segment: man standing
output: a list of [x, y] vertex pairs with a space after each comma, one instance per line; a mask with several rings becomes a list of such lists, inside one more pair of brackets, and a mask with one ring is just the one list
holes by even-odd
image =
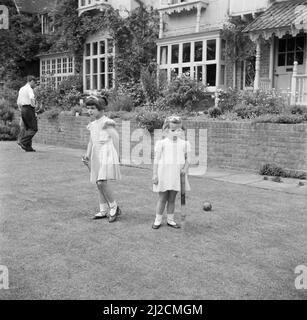
[[35, 98], [33, 89], [35, 88], [36, 82], [34, 76], [27, 76], [27, 84], [20, 89], [18, 95], [17, 104], [21, 112], [21, 116], [22, 120], [21, 129], [19, 137], [18, 142], [17, 142], [20, 147], [27, 152], [36, 152], [32, 147], [32, 139], [38, 130], [37, 125], [37, 120], [35, 112]]

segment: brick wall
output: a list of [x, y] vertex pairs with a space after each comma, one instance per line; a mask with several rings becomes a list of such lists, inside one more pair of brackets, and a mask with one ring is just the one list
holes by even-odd
[[[286, 124], [253, 124], [245, 122], [210, 121], [187, 121], [186, 124], [189, 134], [193, 134], [193, 129], [195, 129], [196, 139], [189, 138], [194, 152], [195, 149], [195, 156], [199, 154], [199, 148], [198, 141], [199, 129], [207, 129], [207, 135], [208, 157], [207, 162], [209, 168], [217, 167], [239, 169], [253, 171], [257, 171], [263, 163], [274, 163], [288, 169], [307, 172], [307, 124], [290, 125]], [[39, 130], [33, 142], [55, 145], [86, 149], [89, 136], [89, 132], [86, 128], [90, 118], [84, 117], [60, 116], [59, 119], [51, 121], [40, 115], [39, 124]], [[137, 127], [135, 122], [129, 123], [125, 122], [123, 123], [118, 123], [118, 129], [121, 139], [120, 147], [121, 146], [122, 153], [132, 151], [135, 156], [142, 147], [140, 146], [142, 130], [136, 131]], [[143, 152], [143, 156], [148, 155], [148, 157], [152, 156], [154, 142], [152, 138], [151, 143], [146, 143]], [[206, 148], [205, 142], [202, 142], [201, 149], [203, 154]], [[150, 141], [150, 134], [145, 134], [145, 141]], [[134, 155], [132, 161], [139, 165]], [[204, 158], [201, 156], [201, 162]], [[128, 139], [131, 135], [132, 139]]]

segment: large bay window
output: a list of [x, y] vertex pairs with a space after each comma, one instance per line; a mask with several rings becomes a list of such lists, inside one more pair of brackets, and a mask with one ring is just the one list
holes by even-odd
[[113, 88], [114, 84], [114, 59], [115, 51], [114, 44], [112, 39], [98, 39], [93, 41], [89, 41], [85, 46], [84, 61], [84, 90], [88, 92], [89, 91], [93, 91], [105, 89], [109, 89]]
[[40, 80], [42, 85], [49, 85], [54, 88], [58, 88], [59, 84], [70, 76], [74, 75], [75, 64], [74, 57], [69, 55], [63, 55], [55, 57], [45, 56], [40, 58]]
[[214, 88], [225, 85], [226, 70], [225, 53], [226, 42], [218, 37], [214, 38], [202, 39], [190, 41], [184, 41], [179, 43], [161, 44], [158, 49], [158, 58], [160, 71], [167, 75], [167, 79], [170, 80], [177, 76], [180, 76], [184, 74], [193, 78], [200, 82], [204, 83], [208, 88]]

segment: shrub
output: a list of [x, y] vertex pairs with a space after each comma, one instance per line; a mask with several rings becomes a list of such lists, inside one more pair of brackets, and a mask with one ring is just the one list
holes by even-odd
[[229, 89], [225, 91], [223, 90], [218, 90], [217, 93], [218, 103], [218, 107], [222, 110], [223, 114], [225, 111], [231, 111], [234, 107], [239, 101], [239, 94], [238, 90], [230, 88]]
[[135, 107], [143, 105], [146, 101], [146, 99], [141, 82], [140, 81], [136, 81], [130, 80], [132, 81], [127, 82], [124, 84], [119, 84], [116, 92], [112, 95], [114, 96], [114, 94], [117, 96], [128, 96], [132, 99], [134, 106]]
[[291, 114], [300, 115], [307, 114], [307, 109], [303, 107], [299, 106], [293, 106], [291, 107], [290, 108], [290, 112]]
[[57, 94], [59, 98], [57, 100], [57, 104], [64, 110], [70, 110], [77, 105], [79, 105], [79, 102], [81, 98], [81, 92], [76, 89], [77, 88], [73, 88], [65, 92], [63, 93], [65, 94], [60, 95], [58, 90]]
[[2, 124], [0, 124], [0, 141], [10, 141], [17, 140], [18, 135], [20, 131], [20, 128], [18, 123], [17, 122], [13, 122], [11, 123], [6, 125]]
[[3, 100], [7, 101], [9, 107], [11, 107], [15, 109], [17, 109], [17, 103], [18, 91], [11, 88], [5, 85], [4, 87], [0, 89], [0, 96]]
[[61, 81], [59, 85], [58, 90], [63, 90], [61, 91], [67, 92], [73, 89], [77, 90], [79, 92], [83, 92], [83, 83], [82, 76], [78, 75], [71, 75], [73, 76], [69, 76], [65, 79]]
[[280, 115], [265, 115], [253, 120], [254, 123], [270, 123], [289, 124], [297, 124], [307, 121], [307, 117], [306, 115], [300, 116], [301, 115], [286, 114], [282, 114]]
[[218, 107], [212, 107], [208, 109], [208, 113], [211, 118], [216, 118], [222, 114], [222, 112], [220, 108]]
[[284, 170], [280, 167], [277, 166], [273, 164], [264, 164], [260, 169], [259, 173], [260, 175], [271, 176], [283, 176], [284, 172]]
[[164, 120], [166, 116], [166, 114], [162, 112], [159, 112], [151, 110], [145, 107], [144, 110], [139, 111], [136, 116], [136, 120], [138, 124], [139, 127], [146, 129], [150, 132], [152, 133], [155, 129], [161, 129], [163, 126]]
[[45, 113], [46, 116], [48, 120], [52, 120], [50, 121], [58, 119], [59, 113], [60, 115], [60, 110], [56, 108], [52, 108], [54, 109], [47, 110]]
[[71, 110], [71, 114], [75, 116], [76, 116], [77, 112], [79, 115], [82, 115], [83, 111], [82, 107], [78, 105], [74, 106]]
[[169, 85], [167, 89], [164, 94], [165, 100], [164, 98], [166, 108], [177, 108], [181, 109], [194, 110], [194, 107], [201, 101], [205, 100], [207, 97], [206, 89], [203, 84], [195, 80], [190, 78], [190, 76], [183, 75], [183, 76], [177, 78], [172, 81]]
[[15, 114], [15, 108], [14, 110], [11, 106], [10, 108], [9, 105], [8, 101], [4, 100], [0, 101], [0, 120], [4, 122], [5, 125], [8, 122], [12, 122], [14, 118]]
[[59, 93], [52, 88], [52, 86], [48, 85], [44, 86], [40, 86], [36, 87], [34, 91], [35, 91], [36, 99], [38, 104], [42, 105], [43, 108], [47, 110], [50, 108], [57, 106], [59, 102]]
[[264, 164], [260, 169], [259, 173], [260, 175], [269, 176], [282, 177], [287, 178], [291, 178], [300, 179], [302, 180], [307, 179], [307, 177], [306, 173], [303, 173], [292, 170], [287, 170], [283, 169], [280, 167], [273, 164]]
[[133, 99], [129, 95], [123, 94], [110, 99], [109, 104], [107, 108], [108, 111], [132, 111], [134, 108], [134, 103]]

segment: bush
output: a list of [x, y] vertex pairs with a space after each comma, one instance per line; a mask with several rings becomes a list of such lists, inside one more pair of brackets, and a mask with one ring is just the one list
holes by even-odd
[[20, 128], [18, 123], [17, 122], [13, 122], [11, 123], [6, 125], [0, 124], [0, 141], [10, 141], [17, 140], [18, 135], [20, 131]]
[[52, 120], [50, 121], [58, 119], [59, 113], [60, 115], [60, 110], [56, 108], [52, 108], [54, 109], [47, 110], [45, 113], [46, 116], [48, 120]]
[[307, 109], [303, 107], [299, 106], [293, 106], [291, 107], [290, 108], [290, 112], [291, 114], [300, 115], [307, 114]]
[[17, 109], [17, 103], [18, 91], [10, 88], [11, 87], [5, 86], [4, 87], [0, 89], [0, 100], [4, 100], [7, 101], [9, 107], [11, 107], [15, 109]]
[[190, 76], [183, 75], [183, 76], [177, 78], [172, 81], [169, 85], [167, 89], [164, 93], [164, 103], [167, 109], [177, 108], [182, 109], [186, 109], [191, 111], [202, 101], [207, 100], [207, 95], [205, 86], [201, 83], [195, 80], [190, 78]]
[[163, 126], [164, 121], [166, 116], [168, 116], [164, 113], [151, 110], [145, 107], [144, 109], [139, 111], [136, 116], [136, 120], [138, 124], [139, 127], [146, 129], [151, 133], [156, 129], [161, 129]]
[[222, 110], [223, 114], [225, 111], [231, 111], [234, 107], [234, 106], [238, 104], [239, 100], [239, 94], [238, 90], [230, 88], [226, 91], [220, 90], [217, 91], [218, 105], [218, 107]]
[[216, 118], [222, 114], [222, 112], [220, 108], [218, 107], [212, 107], [208, 109], [208, 113], [211, 118]]
[[58, 105], [59, 103], [59, 93], [55, 90], [54, 90], [52, 86], [48, 85], [44, 86], [39, 86], [35, 88], [35, 92], [37, 103], [42, 106], [45, 110], [47, 110]]
[[132, 111], [134, 108], [134, 103], [133, 98], [128, 95], [124, 94], [113, 97], [114, 98], [110, 99], [109, 104], [107, 108], [108, 111]]
[[259, 173], [260, 175], [269, 176], [279, 177], [290, 178], [300, 179], [302, 180], [307, 179], [307, 175], [305, 173], [301, 173], [296, 171], [290, 170], [285, 170], [280, 167], [273, 164], [264, 164], [260, 169]]
[[283, 114], [279, 115], [265, 115], [253, 120], [253, 123], [270, 123], [289, 124], [297, 124], [302, 123], [305, 121], [307, 121], [307, 116], [305, 115], [302, 116], [293, 114]]
[[69, 76], [65, 79], [61, 81], [58, 87], [58, 90], [61, 91], [68, 92], [73, 89], [77, 90], [79, 92], [83, 92], [83, 83], [82, 76], [78, 75], [71, 75], [73, 76]]
[[146, 101], [145, 93], [144, 93], [142, 85], [140, 81], [136, 81], [130, 80], [132, 81], [127, 82], [124, 84], [119, 84], [117, 90], [114, 94], [117, 96], [128, 96], [132, 99], [134, 107], [137, 107], [143, 105]]
[[7, 101], [3, 99], [1, 100], [0, 101], [0, 120], [4, 122], [5, 125], [8, 122], [12, 122], [14, 118], [15, 114], [15, 108], [14, 110], [11, 106], [10, 108], [8, 101]]
[[57, 101], [58, 106], [60, 106], [62, 110], [70, 110], [77, 105], [78, 105], [82, 95], [81, 94], [76, 88], [71, 88], [71, 89], [60, 95], [58, 90], [56, 92], [58, 96]]

